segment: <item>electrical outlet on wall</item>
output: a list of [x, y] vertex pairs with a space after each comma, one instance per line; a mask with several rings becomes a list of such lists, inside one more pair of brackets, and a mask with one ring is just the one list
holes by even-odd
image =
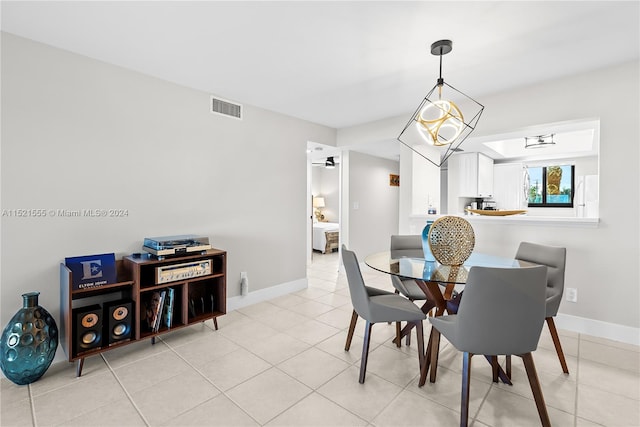
[[244, 296], [248, 295], [249, 291], [249, 286], [247, 272], [241, 272], [240, 277], [241, 275], [241, 295]]
[[565, 297], [567, 301], [575, 303], [577, 302], [578, 295], [578, 291], [577, 288], [566, 288], [565, 293]]

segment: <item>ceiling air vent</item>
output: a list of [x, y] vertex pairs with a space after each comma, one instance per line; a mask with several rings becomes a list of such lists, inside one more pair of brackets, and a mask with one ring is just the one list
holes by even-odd
[[242, 120], [242, 105], [233, 103], [222, 99], [211, 96], [211, 112], [215, 114], [220, 114], [229, 117], [231, 117]]

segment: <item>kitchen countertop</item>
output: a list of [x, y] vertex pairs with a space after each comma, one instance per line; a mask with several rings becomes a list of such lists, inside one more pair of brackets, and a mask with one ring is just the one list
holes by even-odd
[[[533, 216], [525, 214], [518, 215], [502, 216], [464, 215], [464, 213], [454, 214], [454, 215], [463, 217], [473, 224], [474, 223], [483, 224], [481, 223], [491, 224], [520, 225], [573, 227], [592, 228], [597, 228], [599, 224], [599, 218], [554, 217], [537, 216]], [[439, 214], [437, 215], [412, 215], [409, 217], [412, 222], [420, 221], [435, 220], [443, 216]]]

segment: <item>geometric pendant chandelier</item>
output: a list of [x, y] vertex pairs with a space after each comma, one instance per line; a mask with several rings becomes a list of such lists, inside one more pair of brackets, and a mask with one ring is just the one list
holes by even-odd
[[440, 74], [436, 84], [428, 93], [418, 107], [398, 137], [397, 140], [439, 168], [455, 151], [462, 151], [459, 147], [475, 128], [485, 107], [473, 99], [444, 82], [442, 75], [442, 56], [452, 51], [452, 40], [438, 40], [431, 45], [431, 53], [440, 57]]

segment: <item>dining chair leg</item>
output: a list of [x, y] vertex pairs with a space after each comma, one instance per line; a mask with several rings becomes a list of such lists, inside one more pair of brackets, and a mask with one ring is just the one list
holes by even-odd
[[[412, 323], [407, 323], [405, 327], [399, 332], [396, 329], [396, 337], [392, 341], [397, 347], [401, 347], [401, 337], [406, 336], [405, 346], [410, 346], [411, 342], [411, 330], [415, 325]], [[428, 300], [422, 305], [421, 309], [425, 314], [430, 316], [433, 314], [432, 312], [436, 305], [432, 301]], [[413, 302], [415, 300], [410, 300]]]
[[[428, 315], [435, 306], [435, 304], [431, 301], [427, 300], [422, 306], [421, 309], [425, 315]], [[408, 334], [406, 340], [406, 345], [409, 346], [410, 344], [410, 334]]]
[[439, 352], [440, 332], [436, 329], [432, 327], [433, 338], [433, 342], [431, 343], [432, 347], [430, 365], [430, 382], [435, 384], [436, 378]]
[[396, 344], [396, 347], [401, 348], [402, 334], [401, 322], [396, 322], [396, 340], [394, 340]]
[[472, 359], [473, 354], [467, 352], [463, 352], [463, 365], [461, 395], [461, 410], [460, 427], [467, 427], [468, 423], [469, 411], [470, 381], [471, 357]]
[[355, 310], [353, 310], [349, 328], [345, 345], [345, 351], [349, 351], [355, 329], [356, 324], [357, 322], [358, 316]]
[[370, 337], [373, 324], [368, 321], [366, 323], [362, 354], [359, 379], [359, 383], [363, 384], [365, 381], [366, 368], [368, 359], [368, 355], [370, 343]]
[[492, 369], [493, 382], [497, 383], [498, 381], [498, 357], [494, 355], [490, 357]]
[[511, 371], [511, 355], [507, 355], [506, 357], [505, 366], [506, 370], [506, 374], [509, 379], [511, 379], [512, 372]]
[[432, 348], [433, 336], [435, 332], [435, 328], [431, 327], [431, 329], [428, 342], [420, 372], [419, 387], [423, 387], [426, 382], [426, 377], [430, 367], [430, 363], [431, 355]]
[[[492, 367], [492, 371], [494, 376], [493, 379], [494, 382], [498, 382], [500, 379], [504, 384], [512, 385], [510, 377], [502, 368], [499, 363], [497, 356], [484, 355], [486, 359]], [[509, 356], [507, 354], [507, 360], [509, 360]], [[495, 364], [493, 359], [495, 357]]]
[[551, 425], [549, 417], [539, 381], [532, 355], [532, 353], [527, 353], [520, 356], [523, 360], [530, 385], [536, 404], [540, 419], [543, 427], [550, 427]]
[[421, 320], [417, 321], [415, 325], [418, 347], [419, 365], [421, 370], [425, 360], [424, 343], [423, 324]]
[[569, 374], [569, 371], [566, 362], [564, 354], [562, 348], [555, 324], [555, 323], [552, 317], [547, 317], [546, 320], [553, 342], [561, 365], [562, 369], [564, 373]]

